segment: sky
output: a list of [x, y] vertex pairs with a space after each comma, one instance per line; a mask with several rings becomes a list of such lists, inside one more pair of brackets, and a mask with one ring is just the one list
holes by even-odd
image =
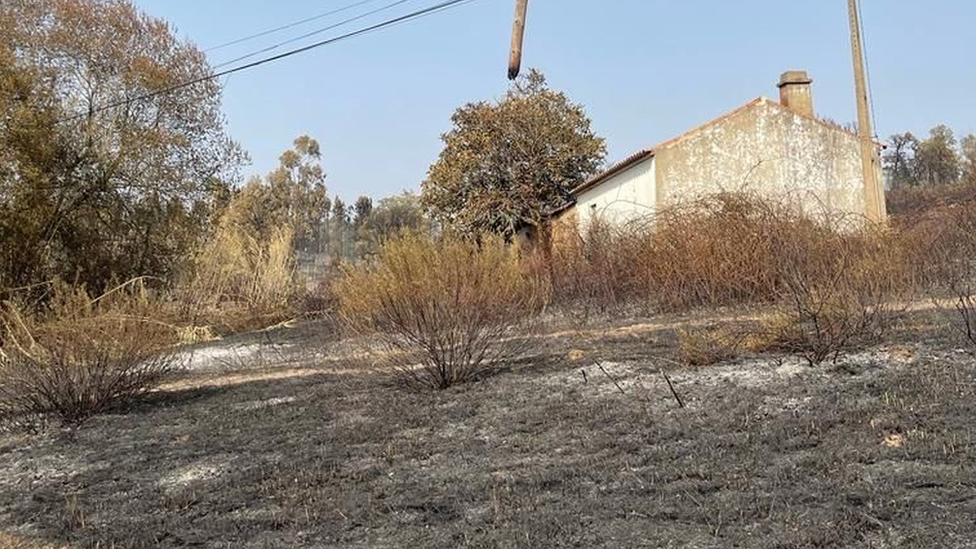
[[[843, 0], [530, 0], [523, 67], [543, 70], [551, 85], [585, 107], [597, 134], [607, 139], [609, 163], [679, 134], [759, 96], [778, 98], [777, 81], [784, 70], [806, 69], [814, 80], [814, 101], [818, 115], [846, 123], [856, 119], [847, 9]], [[378, 198], [407, 190], [417, 190], [442, 147], [439, 136], [450, 128], [450, 114], [466, 102], [498, 99], [505, 91], [514, 0], [477, 0], [451, 10], [329, 46], [226, 78], [223, 107], [231, 134], [252, 156], [246, 174], [266, 174], [298, 135], [307, 134], [320, 141], [329, 192], [350, 201], [363, 194]], [[960, 136], [976, 132], [976, 31], [976, 0], [863, 0], [865, 36], [878, 135], [909, 131], [923, 136], [935, 124], [946, 123]], [[133, 0], [143, 11], [169, 21], [181, 36], [203, 49], [353, 4], [353, 0]], [[206, 53], [214, 65], [393, 2], [374, 0], [364, 6], [253, 41]], [[280, 49], [276, 53], [434, 4], [440, 0], [408, 0], [393, 9]]]

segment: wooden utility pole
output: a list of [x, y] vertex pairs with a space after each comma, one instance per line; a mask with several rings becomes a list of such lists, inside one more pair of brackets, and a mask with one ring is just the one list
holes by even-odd
[[515, 16], [514, 20], [512, 41], [510, 59], [508, 71], [508, 78], [512, 80], [516, 79], [520, 73], [521, 67], [523, 43], [527, 10], [528, 4], [528, 0], [516, 0]]
[[881, 161], [879, 151], [873, 139], [873, 128], [869, 103], [868, 85], [866, 75], [858, 0], [848, 0], [848, 5], [850, 20], [852, 52], [853, 57], [858, 119], [858, 127], [861, 144], [861, 154], [866, 216], [873, 222], [880, 223], [886, 219], [883, 185], [879, 177]]

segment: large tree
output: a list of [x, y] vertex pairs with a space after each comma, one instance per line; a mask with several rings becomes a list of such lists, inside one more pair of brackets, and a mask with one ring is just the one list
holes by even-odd
[[142, 14], [130, 2], [101, 0], [5, 0], [0, 3], [0, 77], [5, 83], [0, 91], [0, 151], [0, 208], [1, 288], [60, 276], [98, 286], [113, 278], [146, 274], [165, 275], [201, 240], [242, 159], [238, 148], [226, 135], [220, 108], [220, 86], [211, 79], [187, 87], [176, 86], [212, 74], [203, 53], [191, 44], [178, 40], [165, 22]]
[[918, 176], [923, 185], [944, 185], [958, 182], [960, 174], [960, 159], [956, 148], [957, 142], [951, 129], [944, 125], [938, 125], [930, 131], [930, 137], [919, 144], [915, 157]]
[[461, 107], [452, 116], [453, 128], [442, 136], [445, 147], [423, 183], [422, 203], [433, 218], [468, 234], [490, 232], [511, 236], [520, 226], [540, 224], [548, 210], [564, 204], [569, 198], [569, 191], [594, 174], [602, 164], [606, 153], [604, 140], [595, 135], [582, 106], [571, 102], [566, 95], [549, 88], [543, 75], [534, 70], [515, 83], [502, 99], [496, 102], [475, 102]]
[[360, 240], [361, 244], [361, 255], [367, 255], [373, 252], [377, 247], [391, 238], [405, 231], [420, 232], [429, 232], [431, 228], [430, 221], [425, 217], [418, 197], [411, 193], [405, 192], [401, 194], [381, 199], [373, 209], [361, 228]]
[[976, 136], [967, 136], [958, 143], [951, 129], [944, 125], [938, 125], [930, 130], [928, 138], [920, 140], [911, 133], [896, 134], [890, 137], [890, 145], [884, 155], [885, 168], [893, 188], [949, 185], [964, 181], [976, 181]]
[[327, 222], [332, 203], [327, 194], [325, 184], [326, 175], [320, 163], [321, 155], [319, 143], [310, 137], [302, 135], [294, 141], [293, 148], [286, 151], [279, 157], [279, 166], [263, 179], [257, 177], [251, 178], [243, 188], [235, 194], [222, 220], [225, 225], [236, 227], [255, 239], [267, 241], [281, 229], [288, 228], [295, 233], [295, 250], [312, 253], [319, 251], [320, 236]]
[[920, 144], [917, 138], [910, 132], [892, 135], [889, 140], [891, 144], [885, 152], [884, 156], [885, 168], [887, 172], [893, 189], [899, 189], [918, 185], [918, 178], [916, 158]]

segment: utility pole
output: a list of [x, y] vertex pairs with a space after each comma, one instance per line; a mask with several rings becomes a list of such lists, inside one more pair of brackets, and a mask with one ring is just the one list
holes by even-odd
[[510, 59], [508, 71], [508, 78], [512, 80], [516, 79], [520, 73], [521, 67], [523, 43], [527, 10], [528, 4], [528, 0], [516, 0], [515, 16], [514, 20], [512, 41]]
[[861, 143], [862, 172], [864, 189], [865, 208], [869, 221], [880, 223], [886, 221], [886, 213], [883, 189], [883, 185], [879, 178], [881, 161], [878, 147], [873, 140], [873, 128], [869, 103], [868, 85], [865, 70], [865, 65], [858, 0], [848, 0], [851, 32], [851, 38], [857, 105], [859, 138]]

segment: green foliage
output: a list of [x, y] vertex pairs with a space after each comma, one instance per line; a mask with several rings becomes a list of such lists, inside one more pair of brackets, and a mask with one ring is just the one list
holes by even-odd
[[234, 225], [253, 238], [265, 241], [271, 239], [276, 232], [286, 229], [293, 231], [295, 250], [315, 251], [321, 231], [328, 218], [329, 210], [332, 204], [326, 192], [324, 171], [319, 162], [321, 155], [319, 144], [309, 136], [301, 136], [294, 141], [293, 148], [281, 154], [279, 166], [264, 179], [252, 178], [233, 198], [224, 216], [223, 224]]
[[353, 221], [354, 226], [358, 228], [362, 226], [367, 221], [373, 210], [373, 202], [371, 198], [367, 196], [360, 196], [355, 203], [353, 207], [354, 216]]
[[951, 185], [960, 182], [976, 182], [976, 136], [970, 135], [957, 142], [952, 130], [943, 124], [931, 129], [929, 138], [920, 140], [911, 133], [897, 134], [890, 137], [890, 145], [884, 155], [885, 169], [890, 179], [892, 189], [898, 190], [910, 187]]
[[960, 174], [960, 162], [958, 153], [956, 149], [957, 142], [951, 129], [944, 125], [939, 125], [932, 129], [929, 138], [921, 142], [916, 153], [917, 173], [922, 184], [929, 185], [943, 185], [957, 182]]
[[359, 239], [363, 249], [361, 255], [365, 256], [374, 253], [380, 246], [391, 238], [403, 232], [413, 232], [428, 235], [431, 231], [430, 221], [425, 218], [419, 198], [412, 193], [406, 192], [402, 194], [382, 199], [372, 210], [369, 215], [361, 225]]
[[889, 140], [891, 145], [884, 154], [884, 163], [893, 189], [899, 189], [917, 185], [917, 167], [915, 162], [916, 154], [920, 145], [918, 139], [910, 132], [892, 135]]
[[963, 181], [968, 184], [976, 185], [976, 135], [968, 135], [961, 141], [963, 176]]
[[488, 232], [510, 237], [524, 224], [539, 224], [547, 210], [565, 204], [569, 191], [597, 172], [605, 156], [604, 140], [594, 135], [582, 106], [573, 103], [563, 94], [549, 88], [542, 74], [535, 70], [519, 80], [497, 103], [479, 102], [466, 105], [457, 110], [452, 117], [453, 128], [441, 137], [446, 145], [423, 184], [422, 204], [437, 220], [467, 234]]

